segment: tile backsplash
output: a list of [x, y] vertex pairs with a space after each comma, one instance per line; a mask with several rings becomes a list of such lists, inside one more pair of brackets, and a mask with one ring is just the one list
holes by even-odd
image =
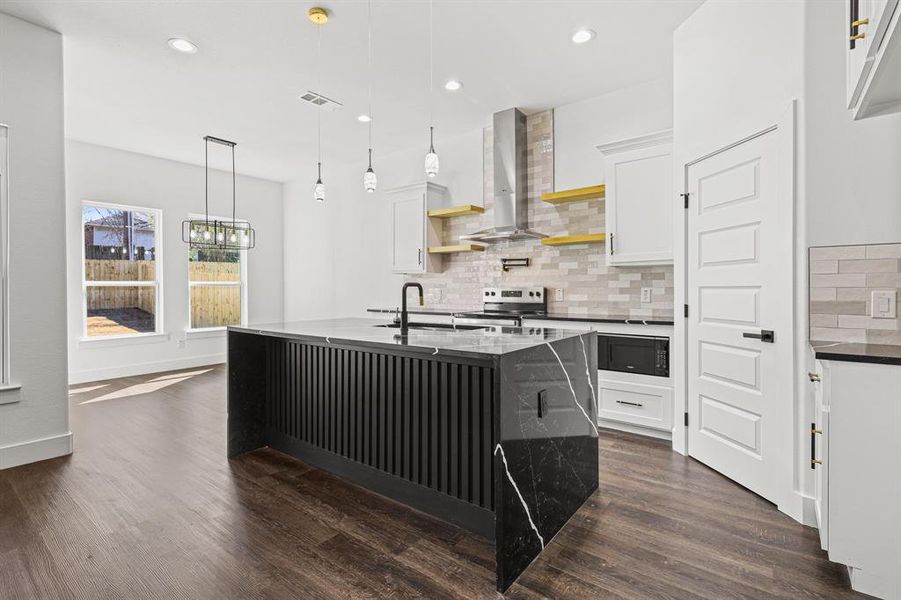
[[873, 291], [889, 291], [896, 299], [901, 288], [901, 243], [891, 244], [824, 247], [811, 247], [809, 256], [810, 304], [810, 339], [817, 341], [850, 342], [862, 342], [880, 344], [901, 345], [901, 322], [896, 318], [872, 318], [871, 300]]
[[[427, 305], [456, 308], [481, 306], [481, 288], [492, 286], [543, 286], [548, 288], [548, 310], [582, 314], [608, 313], [628, 315], [635, 318], [671, 318], [673, 311], [673, 270], [671, 266], [631, 267], [612, 267], [607, 265], [604, 244], [587, 244], [557, 247], [544, 246], [537, 240], [490, 244], [485, 251], [446, 255], [444, 272], [407, 277], [424, 283]], [[605, 207], [603, 199], [554, 205], [541, 201], [541, 194], [554, 190], [553, 110], [527, 116], [529, 229], [549, 235], [596, 233], [605, 231]], [[485, 214], [449, 219], [444, 224], [444, 242], [452, 243], [463, 235], [492, 225], [493, 192], [492, 129], [487, 127], [483, 133], [483, 173]], [[530, 258], [531, 266], [502, 271], [501, 258]], [[641, 303], [642, 287], [651, 288], [651, 302]], [[563, 289], [563, 301], [556, 301], [555, 289]], [[454, 203], [464, 204], [469, 200], [453, 199]]]

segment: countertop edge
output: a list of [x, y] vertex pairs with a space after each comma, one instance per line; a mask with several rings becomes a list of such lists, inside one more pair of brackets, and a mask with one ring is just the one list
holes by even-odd
[[[674, 320], [655, 318], [642, 319], [638, 318], [612, 317], [549, 314], [545, 315], [530, 315], [523, 317], [527, 320], [561, 321], [595, 323], [614, 323], [630, 325], [673, 326]], [[480, 309], [422, 309], [408, 308], [408, 313], [413, 314], [448, 316], [463, 312], [476, 312]], [[367, 312], [376, 313], [394, 313], [396, 309], [380, 308], [366, 308]]]
[[880, 345], [876, 344], [823, 342], [812, 341], [809, 342], [817, 360], [844, 362], [850, 362], [901, 366], [901, 346]]

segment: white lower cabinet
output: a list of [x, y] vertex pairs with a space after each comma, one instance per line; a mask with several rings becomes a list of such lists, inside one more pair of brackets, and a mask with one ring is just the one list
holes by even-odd
[[608, 371], [599, 371], [598, 384], [598, 415], [601, 420], [629, 424], [666, 432], [670, 432], [672, 428], [673, 397], [673, 388], [635, 380], [637, 376]]
[[901, 366], [821, 360], [818, 364], [817, 419], [813, 428], [811, 467], [818, 471], [816, 478], [816, 506], [822, 545], [828, 552], [830, 560], [846, 565], [850, 572], [852, 588], [883, 599], [901, 599], [901, 435]]

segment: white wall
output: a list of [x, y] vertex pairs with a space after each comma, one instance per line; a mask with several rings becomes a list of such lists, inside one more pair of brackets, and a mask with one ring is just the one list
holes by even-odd
[[66, 383], [65, 244], [65, 201], [63, 123], [63, 70], [61, 36], [0, 13], [0, 122], [10, 127], [10, 364], [11, 383], [22, 385], [20, 389], [0, 391], [0, 469], [70, 453], [72, 446], [68, 415], [68, 397]]
[[[325, 203], [319, 204], [312, 199], [312, 184], [315, 180], [315, 170], [310, 171], [306, 178], [285, 185], [284, 215], [286, 248], [285, 273], [285, 317], [287, 321], [340, 316], [362, 316], [366, 308], [399, 305], [403, 277], [391, 273], [391, 239], [390, 196], [385, 190], [425, 180], [423, 160], [428, 149], [426, 136], [422, 147], [382, 157], [374, 153], [373, 165], [378, 177], [378, 191], [369, 195], [362, 187], [362, 178], [366, 164], [331, 167], [324, 161], [323, 179], [327, 190]], [[440, 173], [433, 181], [448, 188], [448, 203], [483, 205], [482, 148], [482, 129], [452, 138], [442, 139], [437, 131], [435, 145], [441, 161]]]
[[[803, 97], [804, 39], [804, 3], [799, 1], [728, 2], [723, 0], [708, 0], [674, 32], [674, 174], [674, 197], [684, 190], [684, 165], [775, 123], [797, 99], [796, 148], [799, 158], [804, 156], [804, 101]], [[784, 490], [795, 490], [795, 494], [788, 493], [780, 509], [800, 520], [805, 506], [801, 494], [810, 487], [803, 465], [801, 426], [807, 416], [800, 375], [803, 363], [793, 358], [797, 379], [793, 402], [795, 417], [794, 457], [780, 458]], [[806, 342], [806, 328], [799, 325], [806, 310], [806, 268], [802, 266], [806, 252], [796, 242], [795, 271], [795, 307], [793, 311], [792, 357], [799, 356]], [[672, 368], [675, 374], [675, 413], [685, 412], [685, 321], [676, 319]], [[675, 245], [675, 304], [685, 303], [684, 216], [677, 216], [674, 233]], [[804, 173], [802, 167], [796, 174], [796, 215], [795, 240], [804, 240]], [[685, 429], [677, 427], [674, 431], [674, 448], [687, 450]]]
[[854, 121], [845, 104], [846, 83], [845, 72], [846, 27], [843, 2], [807, 2], [805, 13], [805, 85], [807, 103], [806, 160], [808, 206], [807, 217], [807, 246], [901, 242], [901, 114]]
[[672, 128], [672, 80], [667, 77], [556, 108], [554, 112], [554, 144], [555, 148], [554, 181], [556, 191], [597, 185], [604, 182], [603, 158], [596, 145]]
[[[191, 213], [203, 214], [204, 208], [204, 171], [202, 167], [79, 142], [66, 141], [67, 248], [70, 382], [79, 382], [223, 362], [226, 348], [225, 333], [185, 335], [188, 324], [187, 246], [181, 240], [181, 223]], [[81, 281], [82, 275], [82, 243], [81, 205], [84, 200], [162, 209], [162, 223], [158, 235], [162, 235], [163, 279], [163, 331], [167, 336], [149, 339], [81, 341], [83, 326]], [[237, 181], [237, 217], [249, 220], [256, 231], [256, 247], [246, 252], [248, 285], [248, 323], [279, 322], [283, 316], [283, 240], [282, 211], [283, 191], [282, 184], [238, 175]], [[230, 172], [211, 171], [211, 194], [210, 213], [219, 216], [231, 216]], [[240, 144], [237, 149], [237, 163], [240, 168]], [[185, 348], [178, 348], [180, 339], [185, 341]], [[202, 142], [198, 139], [198, 152], [202, 151]]]

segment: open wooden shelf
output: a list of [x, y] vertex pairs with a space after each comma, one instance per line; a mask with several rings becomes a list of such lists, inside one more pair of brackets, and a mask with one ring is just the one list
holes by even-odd
[[452, 207], [433, 209], [427, 212], [428, 217], [443, 218], [448, 218], [478, 214], [482, 214], [485, 212], [485, 208], [475, 205], [461, 205]]
[[607, 235], [603, 233], [597, 233], [595, 234], [587, 234], [560, 236], [544, 238], [541, 240], [544, 245], [557, 246], [579, 244], [601, 243], [605, 241]]
[[428, 248], [428, 254], [444, 254], [474, 251], [485, 251], [485, 246], [473, 244], [458, 244], [460, 245], [436, 246], [432, 246]]
[[553, 204], [597, 199], [601, 199], [605, 198], [605, 185], [592, 186], [542, 194], [541, 199], [545, 202]]

